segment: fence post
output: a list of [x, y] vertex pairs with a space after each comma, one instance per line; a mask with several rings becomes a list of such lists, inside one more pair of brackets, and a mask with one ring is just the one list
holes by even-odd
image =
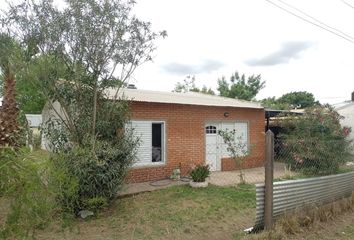
[[268, 230], [272, 229], [273, 224], [272, 220], [273, 216], [273, 183], [274, 161], [274, 135], [272, 131], [268, 130], [266, 133], [265, 157], [265, 192], [264, 213], [264, 221], [265, 229]]

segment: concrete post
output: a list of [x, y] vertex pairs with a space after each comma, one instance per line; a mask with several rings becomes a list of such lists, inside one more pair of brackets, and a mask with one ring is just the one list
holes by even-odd
[[267, 230], [271, 230], [273, 225], [273, 220], [272, 222], [273, 214], [273, 184], [274, 162], [274, 135], [272, 131], [268, 130], [266, 133], [265, 157], [265, 198], [264, 219], [265, 229]]

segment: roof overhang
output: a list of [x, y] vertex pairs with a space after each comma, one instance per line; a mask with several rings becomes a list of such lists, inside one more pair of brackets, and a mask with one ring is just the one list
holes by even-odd
[[205, 106], [226, 107], [245, 108], [260, 109], [264, 109], [261, 103], [229, 98], [224, 97], [205, 94], [192, 92], [184, 93], [168, 92], [152, 91], [148, 90], [128, 89], [121, 89], [117, 91], [116, 89], [110, 89], [107, 93], [107, 97], [110, 99], [117, 97], [123, 98], [131, 101], [140, 102], [160, 103], [171, 104], [177, 104], [192, 105]]

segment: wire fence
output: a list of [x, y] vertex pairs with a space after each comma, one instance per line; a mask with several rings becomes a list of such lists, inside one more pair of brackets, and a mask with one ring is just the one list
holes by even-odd
[[[337, 174], [354, 170], [354, 157], [348, 150], [342, 140], [325, 140], [311, 139], [301, 140], [276, 139], [274, 142], [274, 161], [278, 164], [282, 164], [286, 170], [286, 176], [282, 179], [289, 179], [304, 178]], [[276, 180], [281, 180], [281, 178], [276, 178]]]
[[[271, 230], [275, 220], [278, 218], [288, 214], [293, 214], [299, 211], [303, 213], [306, 208], [317, 209], [325, 204], [332, 203], [342, 199], [348, 199], [352, 194], [354, 186], [354, 157], [350, 152], [347, 142], [340, 140], [324, 140], [308, 138], [308, 139], [274, 139], [273, 133], [269, 131], [266, 135], [266, 152], [265, 183], [256, 185], [257, 213], [255, 228], [261, 228], [264, 226], [267, 230]], [[282, 167], [286, 170], [284, 176], [276, 176], [276, 171], [274, 166]]]

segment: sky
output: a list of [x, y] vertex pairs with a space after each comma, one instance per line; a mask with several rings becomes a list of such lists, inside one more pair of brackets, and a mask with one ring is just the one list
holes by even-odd
[[[151, 22], [154, 31], [167, 30], [168, 38], [157, 40], [156, 45], [156, 50], [153, 54], [153, 61], [144, 64], [135, 71], [130, 82], [136, 85], [138, 89], [172, 91], [177, 82], [182, 82], [189, 75], [194, 75], [198, 87], [206, 86], [216, 90], [218, 78], [224, 76], [228, 79], [235, 71], [248, 75], [261, 74], [262, 79], [266, 81], [266, 87], [256, 96], [258, 100], [271, 96], [279, 97], [284, 94], [293, 91], [307, 91], [313, 93], [316, 99], [323, 103], [337, 103], [350, 99], [351, 94], [354, 90], [354, 69], [353, 65], [354, 49], [354, 0], [268, 0], [138, 0], [132, 12], [140, 19]], [[341, 31], [349, 41], [306, 22], [274, 6], [269, 1], [289, 10], [287, 3], [328, 25]], [[4, 7], [5, 0], [0, 0], [0, 8]], [[296, 10], [289, 8], [294, 13], [299, 14]], [[61, 0], [55, 0], [59, 5]]]
[[[195, 75], [196, 85], [200, 87], [204, 85], [217, 89], [217, 79], [223, 76], [228, 78], [236, 71], [247, 75], [260, 74], [266, 82], [266, 87], [260, 91], [256, 98], [261, 99], [273, 96], [277, 97], [292, 91], [307, 91], [313, 93], [316, 99], [323, 103], [336, 103], [350, 99], [351, 93], [354, 89], [354, 69], [353, 65], [354, 49], [354, 43], [348, 41], [298, 18], [278, 8], [265, 0], [138, 0], [133, 13], [143, 20], [151, 22], [155, 31], [167, 30], [168, 37], [157, 42], [152, 62], [146, 63], [136, 70], [131, 81], [140, 89], [171, 91], [177, 82], [182, 82], [187, 75]], [[284, 2], [291, 5], [331, 27], [341, 30], [349, 40], [354, 40], [354, 0], [329, 0], [325, 1], [315, 0], [310, 1], [306, 0], [270, 0], [279, 5], [285, 7]]]

